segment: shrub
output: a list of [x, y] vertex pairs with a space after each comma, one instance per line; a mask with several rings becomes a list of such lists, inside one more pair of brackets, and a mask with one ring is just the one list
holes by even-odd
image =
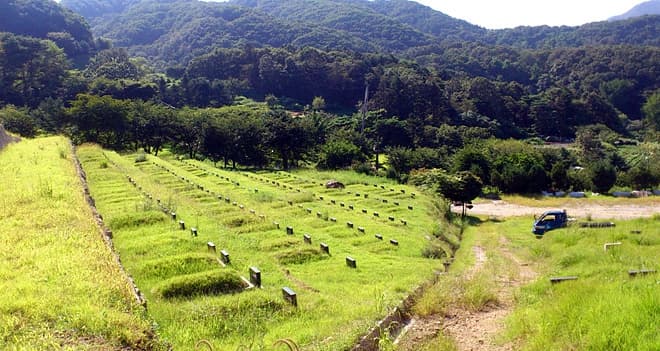
[[582, 191], [590, 189], [594, 187], [591, 181], [591, 178], [588, 172], [583, 169], [576, 170], [571, 170], [567, 172], [567, 178], [568, 176], [570, 186], [573, 191]]
[[610, 190], [615, 183], [617, 179], [616, 171], [614, 167], [610, 162], [602, 161], [598, 161], [590, 166], [592, 189], [593, 190], [600, 193], [605, 193]]
[[0, 109], [0, 124], [4, 124], [4, 126], [8, 131], [19, 134], [24, 137], [34, 137], [37, 132], [37, 125], [34, 119], [29, 115], [25, 109], [17, 108], [12, 104]]
[[178, 276], [165, 281], [158, 286], [154, 288], [154, 294], [166, 298], [185, 297], [201, 295], [224, 294], [238, 292], [246, 287], [246, 283], [234, 272], [216, 270], [212, 271], [204, 272], [182, 276]]
[[444, 249], [438, 242], [430, 241], [429, 241], [424, 248], [423, 248], [421, 253], [423, 257], [433, 259], [439, 259], [447, 256], [447, 254]]
[[361, 152], [359, 147], [348, 141], [342, 140], [330, 141], [322, 147], [321, 155], [318, 167], [322, 169], [337, 169], [346, 168], [352, 165], [353, 163], [363, 161], [365, 157]]

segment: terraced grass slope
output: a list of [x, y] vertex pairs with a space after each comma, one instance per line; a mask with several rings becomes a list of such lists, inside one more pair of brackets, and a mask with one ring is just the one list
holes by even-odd
[[126, 348], [141, 350], [156, 348], [149, 323], [143, 316], [143, 308], [135, 302], [130, 289], [102, 238], [83, 195], [80, 180], [76, 174], [69, 141], [61, 137], [53, 137], [12, 143], [0, 152], [0, 275], [0, 350], [55, 350], [59, 349], [82, 350], [122, 350]]
[[[436, 270], [442, 270], [442, 261], [424, 257], [421, 253], [433, 251], [438, 256], [447, 255], [457, 245], [458, 238], [448, 235], [439, 241], [434, 235], [449, 232], [432, 200], [406, 186], [376, 183], [379, 179], [344, 173], [332, 174], [309, 172], [300, 175], [283, 172], [237, 172], [218, 169], [208, 163], [178, 160], [170, 155], [159, 157], [147, 156], [145, 162], [136, 162], [136, 155], [121, 156], [94, 146], [83, 146], [78, 152], [88, 176], [91, 190], [99, 209], [114, 232], [114, 240], [125, 265], [147, 297], [150, 315], [158, 324], [158, 332], [177, 349], [192, 349], [197, 341], [204, 339], [221, 349], [235, 349], [241, 345], [270, 345], [280, 338], [290, 338], [310, 349], [331, 350], [346, 349], [420, 284], [434, 278]], [[246, 287], [252, 266], [261, 272], [262, 287]], [[322, 185], [331, 177], [346, 182], [345, 190], [327, 189]], [[297, 294], [297, 308], [283, 298], [282, 287], [288, 287]], [[229, 254], [229, 264], [221, 264], [221, 249]], [[347, 266], [347, 255], [355, 260], [357, 268]], [[171, 295], [162, 292], [173, 290], [179, 293]], [[215, 251], [209, 248], [208, 242], [215, 244]], [[323, 250], [322, 243], [327, 246], [329, 253]]]

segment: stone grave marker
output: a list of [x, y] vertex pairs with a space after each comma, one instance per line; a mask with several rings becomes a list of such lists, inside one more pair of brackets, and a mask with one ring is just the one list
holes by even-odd
[[214, 243], [212, 242], [207, 242], [207, 250], [210, 252], [216, 253], [216, 247]]
[[297, 307], [297, 296], [295, 292], [288, 287], [283, 287], [282, 289], [283, 297], [285, 300], [295, 307]]
[[262, 286], [262, 282], [261, 271], [256, 267], [251, 267], [249, 268], [250, 282], [257, 287], [261, 287]]
[[221, 253], [221, 259], [223, 263], [227, 265], [231, 262], [229, 253], [226, 250], [222, 249], [220, 255]]

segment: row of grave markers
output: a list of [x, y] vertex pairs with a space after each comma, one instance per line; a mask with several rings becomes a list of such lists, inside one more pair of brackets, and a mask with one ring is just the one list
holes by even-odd
[[[214, 174], [194, 165], [189, 163], [185, 163], [192, 167], [202, 171], [208, 174]], [[170, 170], [165, 167], [154, 162], [154, 164], [178, 177], [174, 172]], [[357, 230], [362, 233], [366, 233], [364, 227], [358, 227]], [[398, 246], [398, 241], [394, 239], [390, 241], [393, 245]], [[354, 226], [352, 222], [347, 222], [347, 226], [352, 229]], [[329, 220], [336, 223], [336, 218], [330, 216]], [[407, 225], [407, 221], [403, 219], [400, 220], [403, 225]], [[390, 221], [394, 221], [396, 219], [392, 216], [387, 217]], [[322, 213], [318, 212], [316, 214], [318, 218], [322, 218]], [[311, 208], [307, 208], [307, 212], [311, 214], [313, 212]], [[379, 213], [374, 211], [374, 217], [379, 217]], [[365, 208], [361, 211], [364, 213], [369, 213]], [[232, 201], [228, 198], [224, 199], [228, 203]], [[238, 205], [240, 209], [244, 209], [244, 205]], [[255, 210], [250, 210], [251, 214], [256, 214]], [[205, 189], [199, 185], [196, 186], [201, 190]], [[229, 177], [225, 177], [226, 181], [231, 181]], [[218, 195], [218, 199], [222, 200], [222, 195]], [[289, 205], [293, 205], [293, 201], [288, 201]], [[349, 205], [349, 209], [354, 209], [353, 205]], [[320, 196], [320, 200], [324, 200], [324, 196]], [[235, 206], [238, 204], [235, 202], [231, 203]], [[260, 218], [265, 219], [265, 216], [261, 215]], [[186, 180], [185, 177], [179, 177], [183, 180]], [[339, 206], [344, 206], [343, 201]], [[220, 177], [219, 173], [214, 175]], [[409, 206], [409, 209], [412, 210], [412, 206]], [[263, 180], [262, 178], [258, 178], [259, 180]], [[190, 180], [189, 183], [194, 184]], [[209, 189], [206, 191], [210, 193]], [[255, 191], [259, 191], [256, 188]], [[196, 236], [196, 233], [192, 235]]]
[[[242, 173], [243, 176], [280, 187], [288, 188], [294, 191], [294, 187], [283, 184], [277, 181]], [[214, 175], [222, 178], [222, 176], [216, 173], [207, 170], [192, 163], [184, 162], [185, 164], [201, 171], [209, 175]], [[389, 199], [384, 199], [376, 198], [377, 201], [381, 201], [384, 203], [389, 203]], [[388, 219], [392, 222], [396, 221], [394, 216], [388, 216]], [[322, 195], [318, 196], [318, 200], [322, 201], [326, 198]], [[400, 206], [400, 202], [396, 201], [393, 201], [393, 205]], [[403, 225], [407, 225], [407, 221], [404, 219], [400, 220]], [[330, 203], [335, 205], [337, 201], [331, 198]], [[408, 209], [412, 211], [415, 208], [411, 205], [408, 205]], [[379, 213], [374, 210], [374, 216], [379, 218]], [[352, 204], [347, 207], [351, 210], [355, 209]], [[341, 201], [340, 206], [345, 208], [345, 203]], [[411, 197], [415, 198], [416, 194], [411, 192]], [[368, 213], [368, 210], [364, 209], [363, 208], [362, 213]], [[407, 192], [403, 189], [399, 191], [404, 194]], [[241, 183], [235, 182], [231, 182], [238, 186]], [[231, 181], [229, 177], [224, 177], [227, 181]], [[358, 197], [362, 196], [358, 193], [354, 194]], [[364, 194], [364, 198], [368, 198], [368, 194]], [[289, 205], [293, 205], [292, 201], [288, 201]], [[352, 194], [352, 192], [348, 190], [347, 194]], [[312, 193], [315, 199], [317, 194]], [[378, 187], [378, 185], [373, 183], [374, 187]], [[299, 188], [295, 191], [302, 192]], [[390, 191], [394, 191], [394, 189], [390, 187]], [[382, 190], [386, 188], [381, 185]], [[255, 192], [258, 192], [258, 189], [254, 189]]]
[[[250, 267], [250, 283], [257, 287], [261, 287], [261, 271], [255, 267]], [[295, 292], [287, 287], [282, 288], [284, 298], [293, 305], [297, 307], [297, 296]], [[186, 178], [178, 175], [164, 166], [154, 163], [154, 164], [170, 173], [180, 179], [196, 186], [200, 190], [211, 193], [210, 189], [205, 189], [201, 185], [197, 185]], [[221, 250], [220, 259], [222, 264], [226, 265], [231, 262], [229, 253], [225, 250]], [[346, 263], [347, 267], [355, 269], [357, 266], [357, 262], [352, 256], [346, 256]], [[331, 251], [328, 244], [321, 242], [319, 246], [321, 251], [329, 255]], [[304, 242], [310, 244], [313, 242], [310, 234], [306, 234], [302, 237]], [[215, 253], [216, 248], [214, 243], [208, 241], [207, 248]], [[285, 229], [288, 235], [294, 235], [293, 227], [289, 226]], [[396, 246], [400, 245], [396, 239], [390, 239], [390, 244]], [[196, 228], [191, 228], [191, 235], [196, 237], [198, 233]], [[239, 187], [240, 183], [231, 181], [230, 177], [225, 177], [224, 179], [233, 183], [235, 185]], [[185, 230], [185, 222], [181, 220], [179, 223], [181, 230]], [[382, 234], [375, 234], [374, 237], [379, 240], [383, 240]], [[365, 233], [364, 227], [358, 227], [358, 231]], [[173, 220], [176, 220], [176, 215], [173, 211], [171, 214]], [[353, 228], [352, 222], [347, 222], [347, 226]], [[279, 223], [274, 222], [275, 227], [279, 229]], [[227, 203], [232, 201], [228, 198], [224, 198]], [[218, 195], [218, 199], [223, 200], [222, 195]], [[406, 220], [402, 220], [403, 225], [407, 224]], [[374, 212], [374, 216], [378, 217], [378, 212]], [[250, 210], [251, 213], [256, 214], [254, 210]], [[337, 218], [332, 218], [334, 223]], [[200, 167], [194, 167], [203, 171]], [[412, 205], [408, 208], [412, 211]], [[254, 192], [259, 192], [256, 188]], [[236, 206], [236, 202], [231, 203]], [[243, 209], [243, 205], [238, 206]], [[354, 207], [349, 205], [351, 209]], [[219, 178], [221, 176], [216, 174]]]
[[[249, 267], [249, 282], [256, 287], [262, 287], [261, 272], [257, 267]], [[283, 287], [282, 290], [284, 299], [293, 305], [297, 307], [297, 294], [291, 289], [287, 287]], [[231, 263], [231, 259], [229, 254], [225, 248], [220, 253], [220, 261], [223, 265], [227, 265]], [[346, 259], [347, 266], [351, 268], [357, 268], [356, 264], [356, 260], [348, 256]], [[329, 255], [330, 251], [329, 246], [325, 243], [320, 243], [320, 250]], [[213, 242], [207, 242], [207, 249], [215, 254], [217, 249]], [[304, 242], [311, 244], [311, 237], [309, 234], [305, 234], [303, 238]], [[285, 229], [288, 235], [294, 235], [293, 227], [289, 226]], [[182, 231], [186, 229], [184, 220], [179, 220], [179, 227]], [[197, 238], [198, 234], [197, 228], [191, 228], [191, 235]], [[176, 220], [177, 216], [175, 212], [170, 213], [172, 220]], [[276, 227], [279, 229], [279, 223], [275, 222]], [[198, 186], [199, 190], [205, 190], [199, 186]], [[160, 166], [162, 168], [167, 170], [167, 168]], [[227, 202], [231, 201], [227, 197]], [[173, 171], [172, 174], [176, 175]], [[180, 177], [184, 180], [184, 177]]]

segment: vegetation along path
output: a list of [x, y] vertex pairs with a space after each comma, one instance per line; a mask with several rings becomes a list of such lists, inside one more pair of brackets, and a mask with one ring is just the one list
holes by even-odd
[[[657, 254], [660, 244], [660, 230], [657, 217], [616, 221], [616, 227], [595, 229], [572, 226], [552, 231], [539, 240], [529, 233], [530, 220], [526, 218], [487, 218], [471, 216], [463, 236], [462, 249], [457, 252], [455, 260], [443, 279], [444, 284], [436, 284], [415, 305], [416, 318], [397, 343], [397, 350], [504, 350], [617, 349], [656, 350], [660, 341], [655, 323], [660, 296], [657, 287], [657, 274], [660, 264]], [[572, 276], [578, 279], [552, 285], [549, 278]], [[604, 243], [619, 243], [612, 248], [603, 250]], [[646, 274], [634, 274], [634, 272], [651, 272]]]

